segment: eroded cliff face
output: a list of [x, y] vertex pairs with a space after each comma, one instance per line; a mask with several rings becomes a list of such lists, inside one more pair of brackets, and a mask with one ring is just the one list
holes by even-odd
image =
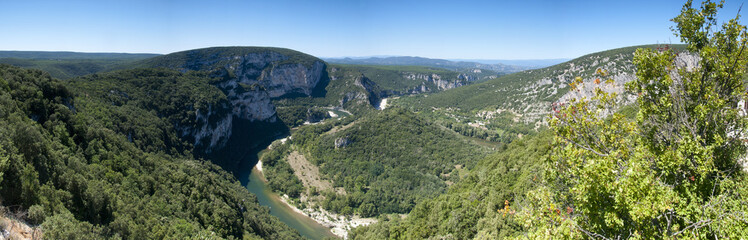
[[322, 74], [325, 69], [325, 64], [320, 61], [316, 61], [311, 67], [307, 67], [300, 63], [280, 65], [269, 69], [268, 71], [264, 71], [260, 77], [260, 84], [264, 87], [271, 98], [276, 98], [287, 94], [296, 93], [308, 96], [312, 94], [313, 88], [320, 82]]
[[[635, 102], [637, 96], [626, 91], [625, 85], [635, 79], [636, 67], [633, 63], [634, 52], [637, 47], [618, 49], [584, 56], [571, 61], [546, 68], [526, 71], [512, 75], [505, 79], [515, 82], [517, 87], [510, 89], [502, 88], [500, 84], [490, 85], [495, 93], [505, 95], [507, 100], [494, 109], [479, 113], [478, 117], [494, 115], [508, 111], [519, 117], [515, 121], [532, 124], [538, 127], [545, 125], [549, 115], [554, 107], [567, 103], [572, 99], [592, 98], [597, 88], [607, 92], [616, 93], [622, 106]], [[699, 60], [697, 56], [684, 51], [679, 53], [675, 61], [677, 67], [691, 69], [698, 64]], [[582, 83], [578, 85], [576, 89], [570, 90], [568, 84], [574, 81], [576, 77], [582, 78]], [[605, 72], [605, 76], [596, 72], [599, 70]]]
[[[599, 88], [607, 92], [620, 94], [623, 105], [630, 104], [636, 100], [636, 96], [632, 94], [626, 94], [625, 85], [636, 78], [635, 73], [635, 69], [633, 65], [630, 61], [622, 67], [618, 68], [614, 64], [610, 64], [608, 59], [603, 59], [602, 63], [609, 63], [602, 65], [601, 70], [610, 72], [609, 78], [613, 81], [607, 84], [605, 79], [601, 79], [597, 76], [583, 78], [583, 83], [579, 86], [577, 91], [569, 91], [560, 98], [557, 102], [567, 102], [573, 99], [592, 98], [595, 94], [595, 89]], [[699, 59], [697, 55], [686, 53], [680, 53], [675, 60], [675, 64], [677, 68], [684, 68], [689, 71], [698, 65]], [[570, 81], [572, 76], [564, 76]], [[599, 83], [595, 81], [599, 79]]]
[[444, 79], [441, 75], [433, 73], [432, 74], [414, 73], [405, 72], [403, 75], [404, 78], [412, 80], [422, 80], [423, 82], [421, 85], [409, 90], [408, 93], [415, 94], [433, 91], [427, 84], [430, 83], [434, 85], [437, 90], [443, 90], [450, 89], [462, 86], [466, 84], [470, 81], [475, 80], [475, 77], [464, 74], [459, 74], [457, 79]]
[[[310, 96], [315, 88], [322, 80], [325, 75], [326, 64], [320, 60], [316, 59], [310, 61], [308, 57], [302, 61], [272, 50], [238, 54], [227, 53], [234, 49], [229, 49], [225, 52], [217, 52], [210, 49], [200, 49], [181, 53], [180, 57], [187, 60], [179, 62], [170, 61], [168, 67], [175, 68], [181, 71], [206, 71], [219, 80], [211, 83], [225, 93], [229, 102], [209, 107], [207, 111], [195, 111], [196, 126], [177, 126], [185, 139], [192, 140], [198, 154], [216, 155], [225, 152], [227, 148], [234, 148], [243, 145], [248, 148], [253, 145], [244, 141], [251, 141], [253, 133], [246, 129], [254, 129], [251, 125], [279, 125], [275, 109], [270, 99], [293, 95]], [[243, 135], [238, 139], [245, 139], [237, 143], [230, 143], [237, 139], [236, 134]], [[256, 136], [258, 139], [271, 136]], [[243, 128], [243, 132], [236, 131]], [[236, 145], [232, 147], [227, 144]]]
[[[590, 75], [584, 76], [582, 84], [578, 86], [576, 91], [568, 91], [559, 98], [555, 103], [564, 103], [574, 99], [590, 98], [594, 97], [596, 88], [599, 88], [604, 91], [618, 94], [621, 105], [633, 104], [636, 100], [637, 96], [626, 91], [625, 85], [636, 78], [633, 62], [625, 55], [621, 54], [610, 58], [605, 58], [595, 59], [590, 66], [583, 66], [572, 64], [561, 73], [552, 78], [544, 78], [539, 80], [534, 84], [526, 89], [527, 93], [534, 94], [533, 90], [543, 86], [553, 86], [554, 94], [558, 89], [567, 87], [566, 83], [572, 81], [576, 76], [580, 76], [582, 72], [592, 69], [599, 69], [608, 73], [608, 77], [602, 77], [594, 75]], [[523, 111], [524, 116], [523, 120], [527, 122], [533, 122], [544, 119], [550, 112], [550, 109], [545, 102], [537, 101], [528, 104]], [[683, 67], [690, 70], [699, 63], [699, 59], [696, 55], [685, 53], [680, 53], [675, 60], [676, 66], [679, 68]], [[606, 82], [609, 78], [612, 82]]]

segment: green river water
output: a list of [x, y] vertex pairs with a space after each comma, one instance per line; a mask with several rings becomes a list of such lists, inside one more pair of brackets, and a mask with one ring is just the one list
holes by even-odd
[[289, 226], [300, 232], [302, 236], [312, 239], [322, 239], [326, 237], [338, 237], [331, 233], [329, 228], [321, 225], [312, 219], [304, 215], [294, 211], [291, 207], [282, 202], [280, 197], [267, 186], [260, 173], [254, 166], [257, 162], [261, 153], [264, 148], [253, 150], [249, 155], [248, 159], [243, 160], [237, 177], [240, 181], [242, 185], [246, 187], [250, 192], [256, 195], [261, 205], [269, 207], [271, 215], [276, 217]]

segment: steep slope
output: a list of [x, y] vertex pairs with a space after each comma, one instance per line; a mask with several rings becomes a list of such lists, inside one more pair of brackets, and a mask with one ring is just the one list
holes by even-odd
[[[272, 173], [268, 177], [271, 187], [293, 197], [300, 197], [304, 199], [313, 199], [312, 203], [334, 212], [345, 214], [357, 214], [367, 217], [388, 213], [406, 213], [418, 202], [431, 198], [444, 191], [448, 185], [458, 181], [461, 171], [472, 168], [478, 159], [486, 154], [487, 149], [473, 144], [450, 131], [433, 124], [404, 109], [389, 108], [357, 119], [347, 119], [303, 127], [297, 130], [286, 143], [274, 146], [272, 151], [263, 156], [263, 168]], [[307, 179], [298, 180], [294, 175], [294, 164], [289, 156], [296, 156], [301, 153], [312, 165], [319, 167], [320, 177], [311, 179], [331, 183], [332, 187], [322, 184], [310, 189]]]
[[[189, 120], [174, 123], [181, 137], [187, 140], [194, 145], [196, 154], [216, 160], [223, 165], [228, 164], [235, 165], [248, 149], [262, 141], [287, 131], [283, 123], [277, 120], [275, 105], [270, 100], [301, 96], [312, 96], [320, 94], [329, 80], [326, 74], [326, 64], [317, 58], [289, 49], [255, 47], [216, 47], [179, 52], [148, 59], [135, 63], [130, 67], [161, 68], [174, 69], [183, 72], [199, 72], [204, 80], [197, 84], [201, 87], [218, 90], [221, 101], [217, 101], [199, 108], [191, 105], [196, 103], [187, 101], [177, 105], [175, 109], [188, 108], [185, 112], [159, 112], [166, 115], [181, 114], [176, 118]], [[90, 77], [86, 80], [93, 82], [105, 80], [107, 75]], [[141, 77], [136, 74], [116, 80], [109, 80], [110, 83]], [[147, 85], [141, 85], [140, 91], [147, 91]], [[141, 80], [160, 76], [147, 76]], [[169, 86], [160, 85], [155, 87], [160, 88]]]
[[312, 95], [314, 89], [318, 83], [327, 80], [324, 75], [326, 64], [321, 60], [309, 55], [289, 49], [262, 47], [214, 47], [184, 51], [147, 59], [133, 65], [140, 67], [156, 68], [161, 67], [175, 69], [182, 71], [203, 71], [211, 73], [214, 77], [221, 77], [225, 80], [217, 84], [225, 91], [229, 91], [240, 84], [250, 85], [255, 84], [262, 87], [270, 98], [277, 98], [286, 95], [298, 94], [307, 96]]
[[363, 65], [333, 65], [336, 67], [359, 72], [364, 76], [374, 82], [380, 89], [380, 94], [386, 96], [393, 96], [441, 91], [466, 85], [476, 81], [497, 77], [498, 75], [486, 70], [484, 74], [480, 69], [474, 72], [468, 73], [416, 66], [385, 66]]
[[[300, 235], [269, 214], [269, 209], [260, 206], [254, 196], [246, 191], [233, 176], [211, 163], [193, 159], [188, 150], [176, 150], [188, 144], [179, 142], [170, 120], [150, 109], [117, 100], [124, 92], [137, 93], [127, 89], [128, 85], [120, 85], [122, 92], [110, 91], [111, 97], [91, 95], [77, 87], [69, 88], [61, 82], [38, 70], [27, 70], [0, 64], [0, 202], [6, 206], [12, 206], [12, 211], [27, 212], [25, 220], [34, 226], [41, 225], [45, 239], [166, 238], [300, 239]], [[160, 76], [170, 75], [173, 82], [188, 83], [198, 80], [192, 76], [153, 70]], [[186, 85], [174, 85], [174, 91], [185, 91]]]
[[[534, 122], [542, 119], [550, 110], [551, 103], [568, 98], [568, 84], [577, 77], [582, 77], [586, 85], [593, 84], [598, 77], [595, 73], [598, 69], [608, 72], [609, 76], [616, 82], [610, 87], [622, 93], [622, 86], [633, 78], [634, 67], [632, 63], [633, 53], [638, 48], [652, 48], [665, 47], [658, 45], [644, 45], [615, 49], [586, 55], [564, 63], [542, 69], [530, 70], [504, 76], [481, 83], [442, 93], [402, 98], [397, 102], [419, 109], [426, 109], [431, 107], [444, 108], [457, 108], [463, 111], [485, 111], [510, 110], [521, 115], [524, 122]], [[684, 49], [682, 45], [670, 46], [677, 50]]]
[[[468, 174], [445, 193], [435, 198], [418, 203], [407, 217], [392, 216], [376, 224], [355, 229], [348, 235], [354, 239], [499, 239], [515, 236], [522, 230], [521, 225], [514, 220], [514, 209], [518, 208], [508, 203], [516, 203], [544, 176], [540, 169], [549, 152], [552, 137], [551, 132], [541, 130], [539, 134], [515, 139], [502, 150], [481, 160]], [[631, 60], [635, 49], [642, 47], [656, 48], [660, 46], [649, 45], [617, 49], [587, 55], [563, 64], [544, 69], [527, 71], [502, 77], [498, 79], [436, 94], [401, 98], [395, 102], [420, 111], [421, 115], [440, 120], [451, 118], [460, 123], [461, 121], [490, 123], [497, 115], [510, 113], [518, 118], [516, 122], [538, 123], [551, 109], [550, 103], [563, 102], [571, 98], [590, 96], [594, 87], [605, 84], [605, 90], [622, 93], [624, 103], [635, 99], [624, 92], [623, 85], [633, 79], [634, 70]], [[682, 51], [675, 62], [680, 67], [693, 66], [698, 59]], [[576, 77], [582, 77], [584, 81], [580, 91], [569, 92], [566, 85]], [[596, 82], [598, 69], [607, 72], [614, 82], [610, 84]], [[632, 118], [631, 106], [620, 110]], [[684, 46], [675, 46], [677, 52]], [[490, 126], [486, 124], [473, 127]]]
[[[361, 113], [371, 110], [383, 97], [411, 92], [436, 91], [453, 88], [476, 80], [473, 76], [450, 71], [415, 67], [395, 67], [337, 66], [329, 67], [323, 61], [308, 55], [288, 49], [257, 47], [217, 47], [185, 51], [156, 57], [137, 62], [128, 67], [137, 69], [85, 76], [72, 81], [78, 84], [92, 95], [100, 96], [124, 105], [131, 104], [155, 111], [171, 120], [180, 138], [191, 144], [198, 156], [206, 157], [230, 169], [253, 146], [304, 122], [313, 122], [330, 117], [329, 111]], [[191, 97], [189, 91], [177, 92], [169, 90], [181, 85], [186, 86], [192, 91], [206, 93]], [[168, 68], [179, 72], [155, 70], [142, 71], [136, 68]], [[174, 82], [173, 78], [188, 75], [189, 82]], [[168, 105], [169, 109], [158, 108]]]
[[[573, 97], [591, 96], [592, 92], [596, 86], [603, 86], [604, 90], [624, 93], [624, 85], [633, 79], [635, 70], [632, 64], [633, 52], [638, 48], [650, 48], [667, 47], [663, 45], [645, 45], [610, 50], [586, 55], [564, 63], [541, 69], [530, 70], [503, 76], [498, 78], [440, 93], [405, 97], [395, 100], [393, 104], [400, 105], [427, 115], [434, 119], [441, 121], [456, 131], [474, 135], [489, 136], [499, 133], [491, 139], [511, 139], [528, 133], [543, 126], [544, 117], [549, 114], [554, 103], [563, 102]], [[584, 83], [579, 92], [568, 92], [568, 85], [577, 77], [583, 78]], [[597, 79], [604, 78], [596, 74], [597, 69], [607, 73], [607, 77], [613, 79], [613, 83], [609, 84]], [[681, 54], [680, 60], [687, 64], [693, 64], [696, 60], [688, 54]], [[630, 102], [634, 99], [631, 95], [623, 94], [623, 101]], [[669, 47], [682, 52], [683, 45], [673, 45]]]
[[[352, 239], [502, 239], [515, 235], [521, 230], [520, 225], [513, 220], [512, 206], [505, 205], [505, 201], [514, 202], [515, 199], [521, 199], [526, 192], [534, 187], [535, 180], [542, 178], [542, 162], [549, 150], [552, 139], [550, 132], [545, 132], [528, 138], [513, 142], [501, 151], [490, 155], [480, 161], [461, 181], [450, 187], [447, 192], [431, 199], [418, 203], [406, 217], [390, 216], [386, 220], [375, 224], [354, 229], [348, 236]], [[502, 211], [506, 207], [510, 209], [505, 215]]]
[[372, 106], [377, 106], [383, 98], [401, 96], [407, 94], [439, 92], [487, 79], [494, 78], [498, 76], [488, 71], [467, 73], [463, 73], [440, 69], [414, 66], [383, 66], [343, 65], [333, 64], [328, 67], [327, 72], [330, 81], [320, 94], [307, 97], [302, 97], [275, 99], [271, 100], [276, 106], [280, 118], [291, 127], [299, 126], [304, 122], [316, 122], [322, 119], [314, 116], [321, 111], [324, 115], [330, 110], [347, 110], [353, 113], [358, 114], [373, 110]]

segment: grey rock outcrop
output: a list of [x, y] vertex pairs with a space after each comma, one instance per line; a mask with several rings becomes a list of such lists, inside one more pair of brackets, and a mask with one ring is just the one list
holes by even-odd
[[347, 137], [339, 137], [341, 138], [337, 138], [334, 142], [334, 145], [336, 149], [345, 147], [351, 144], [353, 142]]
[[437, 90], [445, 90], [454, 88], [466, 85], [470, 81], [474, 81], [476, 77], [465, 74], [459, 74], [456, 79], [446, 79], [440, 75], [435, 73], [429, 74], [418, 73], [404, 72], [403, 77], [410, 80], [420, 80], [424, 81], [422, 84], [406, 92], [411, 94], [415, 94], [427, 92], [430, 92], [432, 89], [425, 85], [429, 82], [435, 86]]
[[354, 84], [356, 87], [361, 88], [357, 91], [350, 91], [345, 93], [339, 101], [340, 106], [343, 106], [347, 103], [351, 102], [355, 102], [361, 104], [366, 104], [374, 106], [380, 101], [381, 94], [377, 85], [372, 81], [368, 78], [362, 74], [355, 79]]
[[[218, 87], [226, 96], [229, 102], [215, 106], [210, 106], [207, 111], [197, 111], [195, 115], [197, 126], [177, 126], [183, 138], [192, 139], [195, 148], [201, 150], [205, 153], [210, 153], [218, 149], [225, 147], [235, 128], [236, 122], [277, 122], [275, 107], [270, 100], [274, 98], [281, 98], [290, 94], [309, 96], [323, 79], [325, 75], [326, 64], [320, 60], [304, 54], [285, 49], [228, 47], [229, 48], [213, 48], [192, 50], [163, 56], [153, 62], [155, 66], [173, 68], [184, 72], [189, 71], [204, 71], [221, 80], [212, 82], [214, 86]], [[301, 56], [289, 56], [288, 52], [293, 54]]]

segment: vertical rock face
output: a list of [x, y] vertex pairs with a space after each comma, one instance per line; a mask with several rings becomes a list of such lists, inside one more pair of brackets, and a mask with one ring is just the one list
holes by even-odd
[[435, 86], [437, 90], [443, 90], [450, 89], [458, 87], [465, 85], [469, 81], [475, 80], [475, 77], [464, 74], [459, 74], [456, 79], [448, 80], [450, 79], [444, 79], [441, 75], [433, 73], [432, 74], [414, 73], [405, 72], [403, 75], [404, 78], [412, 80], [421, 80], [425, 82], [423, 84], [407, 92], [413, 94], [427, 92], [432, 91], [426, 85], [426, 83], [431, 83]]
[[312, 90], [319, 82], [321, 78], [323, 70], [325, 69], [325, 64], [320, 61], [316, 61], [309, 67], [307, 67], [302, 64], [288, 64], [282, 65], [272, 68], [268, 71], [264, 71], [260, 78], [260, 84], [265, 87], [266, 90], [271, 98], [276, 98], [291, 93], [297, 93], [309, 96], [312, 92]]
[[[583, 83], [578, 87], [578, 91], [570, 91], [559, 98], [558, 102], [567, 102], [571, 99], [592, 98], [595, 94], [595, 89], [599, 88], [607, 92], [620, 94], [623, 98], [621, 99], [623, 104], [628, 104], [632, 103], [636, 100], [636, 96], [632, 94], [626, 94], [625, 89], [625, 85], [636, 78], [633, 63], [627, 62], [629, 66], [624, 66], [622, 67], [625, 71], [615, 68], [615, 64], [604, 65], [603, 70], [611, 72], [609, 78], [614, 81], [611, 83], [605, 83], [605, 79], [600, 80], [600, 77], [588, 77], [584, 78]], [[676, 67], [681, 68], [685, 68], [689, 71], [697, 65], [700, 59], [697, 55], [686, 53], [682, 53], [677, 56], [675, 60]], [[605, 59], [600, 63], [608, 63], [607, 59]], [[595, 82], [596, 79], [604, 82]], [[597, 61], [593, 63], [598, 63]]]
[[[230, 102], [217, 106], [211, 106], [208, 111], [198, 111], [195, 115], [197, 126], [178, 126], [184, 138], [193, 140], [194, 145], [197, 150], [207, 154], [224, 149], [234, 134], [253, 134], [251, 133], [236, 133], [237, 124], [249, 124], [256, 122], [273, 123], [277, 121], [275, 107], [270, 100], [291, 94], [309, 96], [324, 76], [326, 65], [321, 60], [305, 54], [286, 49], [249, 47], [219, 47], [193, 50], [175, 53], [155, 58], [144, 64], [154, 67], [164, 67], [177, 69], [181, 71], [204, 71], [221, 80], [210, 83], [224, 92]], [[247, 129], [246, 125], [240, 128]]]

